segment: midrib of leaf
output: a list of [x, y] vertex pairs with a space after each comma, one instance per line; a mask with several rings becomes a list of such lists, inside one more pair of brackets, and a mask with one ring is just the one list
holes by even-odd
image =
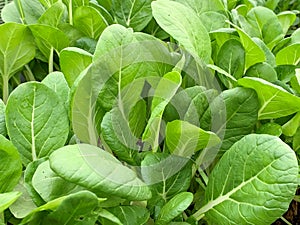
[[[277, 159], [275, 159], [275, 160], [271, 162], [264, 168], [258, 173], [247, 181], [243, 181], [241, 184], [231, 190], [231, 191], [224, 195], [219, 197], [214, 200], [209, 201], [206, 205], [199, 209], [196, 213], [192, 215], [192, 217], [197, 218], [202, 218], [203, 214], [212, 209], [216, 206], [222, 203], [227, 200], [230, 200], [230, 196], [235, 193], [239, 191], [245, 186], [250, 183], [254, 180], [258, 178], [258, 176], [269, 168]], [[226, 183], [222, 184], [225, 185]]]
[[34, 127], [35, 111], [35, 99], [36, 87], [34, 87], [33, 94], [33, 102], [32, 107], [33, 107], [32, 111], [31, 124], [31, 142], [32, 158], [34, 162], [37, 158], [35, 143], [35, 134]]
[[[264, 98], [264, 103], [263, 104], [259, 110], [258, 112], [258, 116], [261, 117], [261, 115], [263, 115], [262, 111], [263, 113], [263, 111], [274, 98], [277, 97], [277, 96], [280, 91], [278, 90], [271, 98], [266, 101], [265, 100]], [[273, 113], [275, 113], [274, 111]]]
[[134, 0], [132, 3], [131, 9], [130, 9], [127, 21], [126, 20], [126, 25], [129, 26], [131, 21], [131, 17], [135, 3], [136, 3], [136, 0]]

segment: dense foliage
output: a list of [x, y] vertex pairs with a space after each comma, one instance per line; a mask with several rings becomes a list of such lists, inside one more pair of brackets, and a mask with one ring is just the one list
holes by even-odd
[[0, 105], [0, 224], [57, 225], [114, 225], [168, 224], [175, 225], [202, 224], [271, 224], [279, 218], [289, 223], [283, 216], [292, 201], [300, 200], [296, 193], [299, 183], [300, 118], [300, 35], [298, 11], [300, 7], [299, 1], [259, 0], [203, 0], [199, 1], [187, 0], [15, 0], [4, 7], [1, 17], [5, 23], [0, 26], [0, 82], [2, 99]]

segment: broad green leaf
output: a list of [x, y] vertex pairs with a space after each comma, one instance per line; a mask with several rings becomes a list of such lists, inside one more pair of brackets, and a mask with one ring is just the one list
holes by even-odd
[[300, 93], [300, 69], [296, 69], [295, 71], [295, 75], [291, 78], [290, 82], [293, 89], [298, 93]]
[[58, 27], [59, 24], [67, 22], [66, 21], [67, 13], [67, 9], [65, 5], [60, 1], [58, 1], [52, 5], [51, 6], [51, 7], [47, 9], [39, 19], [38, 21], [41, 25], [42, 24], [48, 25], [54, 27]]
[[102, 208], [99, 213], [99, 216], [98, 221], [100, 221], [102, 225], [110, 225], [110, 224], [114, 225], [118, 224], [116, 225], [122, 225], [122, 224], [118, 217], [113, 214], [107, 210]]
[[[109, 208], [105, 209], [114, 215], [118, 218], [122, 225], [141, 225], [145, 224], [148, 220], [150, 216], [150, 214], [146, 208], [140, 206], [136, 206], [133, 205], [129, 206], [119, 206], [111, 208]], [[102, 225], [106, 225], [113, 224], [115, 223], [105, 223]]]
[[[172, 70], [174, 63], [177, 59], [177, 54], [170, 54], [169, 50], [165, 44], [159, 40], [149, 35], [142, 33], [133, 33], [131, 29], [127, 29], [120, 25], [112, 25], [105, 29], [100, 38], [93, 59], [93, 63], [79, 83], [74, 94], [72, 108], [72, 123], [75, 134], [84, 142], [96, 145], [100, 130], [100, 125], [105, 113], [109, 111], [117, 104], [122, 103], [122, 98], [128, 91], [124, 93], [124, 88], [129, 87], [133, 82], [139, 78], [143, 78], [148, 77], [155, 80], [155, 77], [159, 77]], [[144, 87], [138, 85], [138, 90]], [[134, 88], [129, 91], [134, 90], [134, 93], [138, 93]]]
[[211, 55], [211, 47], [209, 35], [206, 29], [197, 15], [193, 10], [180, 3], [175, 2], [167, 0], [161, 0], [152, 2], [152, 12], [155, 19], [160, 26], [175, 39], [188, 51], [193, 55], [197, 56], [201, 59], [206, 63], [208, 63], [210, 59]]
[[218, 53], [216, 64], [218, 66], [222, 69], [223, 69], [231, 75], [237, 79], [241, 78], [244, 73], [245, 61], [245, 51], [241, 43], [238, 41], [234, 39], [230, 39], [224, 43], [221, 47]]
[[280, 23], [283, 30], [283, 32], [285, 35], [290, 27], [291, 26], [292, 26], [296, 19], [296, 14], [294, 12], [290, 11], [284, 11], [286, 12], [282, 12], [277, 15], [277, 17]]
[[[201, 86], [194, 86], [178, 91], [174, 96], [168, 104], [165, 109], [164, 114], [164, 119], [169, 122], [169, 121], [178, 120], [185, 120], [195, 125], [198, 125], [201, 112], [198, 114], [197, 110], [202, 108], [198, 107], [197, 107], [195, 103], [194, 103], [196, 100], [201, 98], [200, 102], [203, 98], [203, 107], [204, 109], [205, 108], [205, 104], [206, 96], [208, 96], [206, 88]], [[188, 115], [191, 114], [191, 117]], [[218, 95], [216, 92], [216, 96]]]
[[57, 198], [74, 193], [85, 189], [73, 183], [71, 183], [63, 179], [53, 172], [50, 167], [49, 162], [50, 161], [46, 161], [42, 163], [41, 163], [36, 170], [32, 178], [32, 184], [34, 188], [43, 199], [46, 203]]
[[105, 143], [108, 147], [119, 159], [128, 163], [132, 165], [137, 165], [137, 156], [139, 149], [138, 143], [138, 139], [133, 133], [130, 129], [127, 118], [124, 118], [124, 115], [119, 108], [115, 108], [107, 113], [104, 117], [101, 124], [101, 136]]
[[267, 46], [271, 49], [284, 37], [284, 34], [280, 23], [277, 17], [273, 11], [265, 7], [258, 6], [251, 9], [247, 14], [245, 18], [244, 17], [240, 17], [239, 23], [240, 22], [244, 31], [248, 33], [251, 37], [257, 37], [264, 41]]
[[200, 128], [185, 121], [175, 120], [168, 123], [166, 127], [166, 145], [171, 153], [179, 156], [186, 157], [191, 157], [195, 152], [203, 149], [206, 147], [213, 146], [221, 142], [220, 141], [219, 137], [213, 133], [205, 131]]
[[67, 113], [59, 98], [55, 92], [43, 84], [36, 82], [28, 82], [17, 87], [10, 96], [7, 104], [6, 113], [6, 122], [8, 133], [12, 142], [17, 148], [20, 153], [23, 164], [26, 165], [30, 162], [49, 155], [54, 150], [63, 146], [67, 139], [69, 131], [69, 122]]
[[192, 9], [199, 15], [200, 15], [203, 13], [211, 11], [216, 11], [220, 12], [221, 11], [225, 11], [224, 2], [221, 0], [200, 1], [196, 0], [176, 0], [176, 2], [179, 2]]
[[273, 122], [269, 122], [269, 123], [264, 124], [260, 126], [256, 133], [261, 134], [266, 134], [273, 135], [279, 137], [282, 133], [282, 126], [281, 126], [278, 124]]
[[21, 176], [22, 170], [22, 164], [19, 153], [14, 145], [2, 135], [0, 135], [0, 172], [1, 170], [0, 177], [0, 193], [12, 191], [17, 184]]
[[252, 38], [252, 39], [263, 51], [265, 55], [266, 59], [266, 61], [264, 61], [274, 67], [276, 66], [276, 64], [275, 55], [273, 53], [264, 42], [260, 39], [256, 37]]
[[288, 65], [286, 64], [294, 65], [298, 65], [300, 61], [300, 43], [296, 43], [298, 44], [293, 44], [286, 47], [279, 51], [276, 55], [276, 64], [279, 65]]
[[10, 2], [3, 7], [1, 11], [1, 19], [6, 23], [13, 22], [18, 23], [22, 23], [22, 21], [19, 14], [18, 10], [13, 0], [12, 2]]
[[37, 208], [37, 205], [34, 203], [32, 198], [28, 191], [25, 183], [24, 182], [24, 177], [22, 176], [14, 190], [20, 193], [20, 196], [9, 208], [10, 211], [16, 218], [21, 219], [28, 215], [30, 212], [36, 208]]
[[251, 134], [236, 142], [224, 155], [215, 167], [210, 175], [205, 195], [206, 203], [198, 212], [193, 215], [197, 218], [204, 214], [210, 222], [221, 225], [226, 224], [270, 224], [280, 217], [288, 208], [297, 188], [298, 166], [297, 160], [294, 151], [277, 137], [260, 134]]
[[67, 109], [69, 106], [69, 95], [70, 89], [66, 81], [63, 73], [59, 72], [53, 72], [49, 74], [48, 74], [44, 80], [41, 83], [52, 89], [58, 96], [60, 100], [61, 104], [61, 105], [65, 105]]
[[298, 29], [294, 31], [291, 36], [291, 40], [290, 38], [292, 44], [299, 43], [300, 43], [300, 29]]
[[270, 82], [273, 82], [277, 80], [277, 74], [274, 68], [267, 63], [263, 62], [264, 63], [258, 63], [252, 66], [246, 71], [245, 76], [250, 77], [255, 77], [263, 79]]
[[6, 107], [2, 100], [0, 98], [0, 134], [4, 136], [6, 136], [7, 132], [5, 121], [5, 109]]
[[22, 220], [22, 224], [26, 224], [31, 221], [34, 223], [28, 223], [32, 225], [37, 223], [48, 224], [74, 224], [78, 225], [81, 224], [94, 225], [97, 217], [95, 211], [98, 205], [104, 199], [99, 199], [96, 195], [88, 191], [81, 191], [76, 193], [61, 197], [53, 200], [33, 210]]
[[95, 9], [93, 7], [87, 6], [81, 6], [76, 9], [74, 13], [74, 27], [81, 31], [83, 33], [88, 37], [97, 40], [102, 32], [106, 27], [107, 26], [106, 22], [99, 12]]
[[245, 69], [247, 69], [251, 66], [255, 64], [260, 62], [264, 62], [266, 59], [264, 52], [251, 38], [248, 34], [247, 34], [241, 29], [235, 25], [232, 24], [232, 25], [237, 31], [240, 37], [242, 43], [246, 52], [245, 65]]
[[[291, 87], [294, 88], [293, 84], [292, 79], [297, 76], [296, 73], [297, 70], [295, 65], [282, 65], [275, 67], [275, 69], [277, 74], [278, 80], [279, 80], [285, 83], [291, 82]], [[294, 89], [297, 90], [297, 89], [298, 88]]]
[[166, 74], [159, 82], [156, 88], [152, 102], [151, 109], [151, 115], [149, 119], [146, 127], [142, 137], [143, 141], [149, 143], [154, 151], [158, 148], [159, 134], [162, 121], [162, 116], [165, 108], [177, 91], [180, 86], [182, 81], [181, 74], [175, 71]]
[[[1, 14], [1, 18], [6, 22], [13, 22], [29, 24], [34, 24], [38, 22], [38, 20], [45, 10], [41, 3], [37, 0], [29, 0], [31, 1], [25, 0], [21, 0], [17, 1], [13, 1], [6, 5], [3, 10]], [[21, 15], [20, 11], [20, 7], [18, 5], [18, 4], [22, 5], [22, 9], [23, 13]]]
[[[49, 159], [45, 157], [40, 159], [39, 159], [28, 164], [24, 172], [24, 181], [23, 183], [21, 181], [21, 186], [24, 183], [24, 187], [20, 189], [25, 189], [23, 195], [25, 195], [24, 200], [25, 201], [29, 201], [28, 198], [32, 200], [31, 201], [34, 205], [39, 206], [40, 206], [46, 203], [45, 202], [33, 186], [32, 181], [32, 179], [39, 165]], [[20, 201], [20, 205], [22, 206], [23, 201]]]
[[98, 207], [98, 200], [96, 195], [90, 192], [86, 191], [81, 191], [68, 196], [67, 198], [62, 201], [60, 205], [43, 220], [43, 224], [54, 224], [75, 225], [94, 225], [98, 217], [96, 211]]
[[34, 24], [29, 26], [30, 30], [32, 31], [33, 35], [35, 38], [36, 43], [39, 49], [46, 58], [48, 60], [50, 57], [51, 53], [51, 49], [53, 49], [59, 52], [64, 48], [68, 46], [69, 44], [69, 40], [67, 36], [60, 30], [54, 27], [47, 25], [38, 24]]
[[125, 166], [112, 155], [94, 146], [85, 144], [80, 144], [78, 145], [66, 146], [59, 149], [52, 153], [50, 157], [50, 166], [53, 171], [66, 180], [84, 187], [98, 193], [105, 193], [111, 195], [113, 195], [132, 200], [145, 200], [151, 198], [151, 193], [146, 184], [142, 182], [132, 170]]
[[181, 214], [189, 207], [193, 200], [193, 194], [189, 192], [184, 192], [180, 193], [175, 196], [164, 205], [161, 210], [158, 216], [157, 223], [158, 224], [160, 225], [169, 224], [173, 219]]
[[67, 47], [60, 52], [60, 63], [61, 69], [70, 87], [73, 85], [76, 79], [80, 74], [80, 73], [88, 67], [92, 62], [92, 55], [89, 53], [79, 48], [71, 47]]
[[253, 90], [239, 87], [233, 89], [227, 90], [221, 93], [218, 97], [213, 100], [203, 116], [200, 121], [200, 127], [206, 130], [210, 130], [215, 133], [221, 138], [222, 142], [220, 149], [221, 153], [226, 150], [230, 148], [235, 142], [239, 140], [246, 135], [251, 133], [257, 121], [259, 105], [256, 93]]
[[143, 30], [150, 21], [152, 18], [151, 8], [151, 4], [152, 0], [141, 0], [137, 1], [125, 0], [112, 0], [112, 11], [117, 22], [118, 23], [124, 26], [133, 28], [135, 31], [139, 31]]
[[282, 126], [282, 130], [284, 135], [289, 136], [294, 136], [297, 131], [297, 130], [300, 126], [300, 112], [298, 112], [295, 116]]
[[227, 18], [228, 19], [224, 14], [217, 12], [211, 11], [207, 11], [209, 12], [205, 12], [200, 15], [199, 16], [199, 17], [203, 23], [207, 30], [209, 32], [223, 28], [229, 27], [229, 26], [226, 22]]
[[6, 103], [8, 95], [8, 80], [19, 70], [33, 59], [35, 55], [35, 47], [32, 36], [29, 29], [25, 25], [13, 23], [7, 23], [0, 25], [0, 34], [1, 32], [0, 40], [0, 73], [2, 81], [3, 88], [3, 101]]
[[291, 94], [284, 89], [279, 86], [275, 85], [264, 80], [259, 78], [249, 77], [245, 77], [238, 81], [239, 85], [250, 88], [254, 89], [257, 93], [260, 105], [260, 108], [258, 112], [258, 117], [261, 121], [261, 119], [271, 119], [283, 117], [294, 113], [300, 111], [300, 98]]
[[153, 199], [150, 200], [149, 204], [158, 203], [154, 202], [159, 198], [163, 199], [163, 204], [175, 195], [183, 191], [187, 190], [190, 184], [192, 177], [192, 164], [189, 159], [174, 155], [170, 155], [165, 153], [148, 153], [145, 157], [141, 164], [141, 174], [144, 181], [151, 187]]
[[10, 192], [6, 193], [1, 193], [0, 196], [0, 212], [2, 212], [6, 209], [14, 202], [20, 197], [21, 193], [17, 192]]

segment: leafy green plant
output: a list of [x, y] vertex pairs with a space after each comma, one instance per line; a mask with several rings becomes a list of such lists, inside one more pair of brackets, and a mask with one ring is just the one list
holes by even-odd
[[108, 0], [15, 0], [4, 7], [0, 16], [5, 23], [0, 26], [0, 86], [2, 90], [0, 108], [0, 224], [12, 225], [60, 224], [101, 225], [126, 224], [130, 225], [153, 224], [161, 225], [216, 224], [270, 224], [280, 219], [292, 225], [295, 219], [283, 215], [294, 201], [299, 183], [300, 115], [300, 31], [297, 27], [298, 15], [296, 3], [273, 0], [266, 1], [206, 0], [200, 1], [184, 0], [138, 0], [134, 1]]

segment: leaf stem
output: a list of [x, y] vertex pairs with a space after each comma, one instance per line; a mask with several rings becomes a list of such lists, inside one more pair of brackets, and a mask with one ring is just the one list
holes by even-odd
[[49, 73], [52, 73], [53, 71], [53, 62], [54, 52], [54, 48], [52, 47], [51, 46], [49, 59], [48, 66]]
[[32, 72], [32, 71], [28, 65], [25, 65], [25, 67], [27, 71], [25, 72], [27, 72], [26, 75], [26, 79], [30, 81], [35, 81], [35, 78]]
[[73, 25], [73, 15], [72, 6], [73, 8], [72, 4], [73, 6], [72, 1], [74, 0], [70, 0], [69, 3], [69, 7], [68, 5], [69, 9], [69, 21], [70, 25]]
[[286, 223], [288, 225], [292, 225], [292, 223], [291, 223], [282, 216], [279, 218]]
[[26, 24], [25, 14], [23, 8], [21, 1], [22, 0], [17, 0], [18, 9], [20, 14], [21, 18], [20, 18], [23, 24]]
[[9, 83], [9, 79], [7, 75], [4, 75], [2, 76], [3, 80], [2, 78], [3, 82], [3, 94], [2, 99], [3, 97], [3, 101], [6, 105], [8, 99], [9, 93], [9, 86], [8, 81]]

